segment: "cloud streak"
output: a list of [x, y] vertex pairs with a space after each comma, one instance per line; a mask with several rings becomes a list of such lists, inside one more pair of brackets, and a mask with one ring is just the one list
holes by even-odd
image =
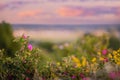
[[54, 2], [92, 2], [90, 1], [95, 2], [103, 1], [110, 2], [117, 2], [119, 0], [45, 0], [43, 1]]
[[42, 10], [29, 10], [27, 11], [23, 11], [18, 13], [18, 16], [21, 17], [34, 17], [38, 15], [42, 14]]
[[1, 3], [0, 6], [0, 10], [9, 9], [14, 9], [19, 8], [28, 4], [38, 3], [34, 1], [10, 1], [12, 2]]
[[76, 9], [65, 7], [61, 7], [63, 8], [59, 8], [57, 11], [57, 13], [61, 16], [73, 16], [71, 17], [75, 16], [78, 16], [84, 14], [84, 11], [81, 9]]
[[117, 15], [120, 13], [120, 7], [105, 7], [101, 6], [93, 7], [88, 7], [74, 6], [65, 6], [60, 8], [56, 11], [58, 15], [65, 17], [73, 17], [77, 16], [75, 17], [80, 16], [92, 16], [105, 15], [107, 14], [110, 15], [108, 14], [112, 15], [110, 14]]

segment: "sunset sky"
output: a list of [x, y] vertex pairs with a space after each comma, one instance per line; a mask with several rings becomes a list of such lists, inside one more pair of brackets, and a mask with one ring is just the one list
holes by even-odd
[[102, 24], [108, 24], [108, 23], [112, 24], [116, 24], [120, 23], [120, 0], [0, 0], [0, 21], [2, 21], [4, 20], [13, 24], [18, 24], [16, 23], [23, 24]]

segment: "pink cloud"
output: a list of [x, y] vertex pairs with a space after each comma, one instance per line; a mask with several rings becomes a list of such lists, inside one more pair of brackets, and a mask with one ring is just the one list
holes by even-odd
[[120, 8], [118, 9], [117, 10], [117, 15], [120, 16]]
[[33, 17], [38, 15], [42, 13], [42, 10], [31, 10], [29, 11], [23, 11], [19, 13], [18, 14], [19, 17]]
[[4, 4], [0, 3], [0, 10], [2, 10], [8, 6], [8, 4]]
[[74, 6], [66, 6], [62, 7], [57, 10], [57, 14], [64, 17], [70, 17], [85, 16], [93, 16], [104, 15], [108, 14], [106, 15], [111, 15], [111, 14], [116, 16], [120, 14], [120, 7], [119, 6], [117, 7], [111, 7], [107, 6], [109, 7], [102, 6], [88, 7]]
[[78, 16], [84, 14], [84, 11], [81, 9], [74, 9], [66, 7], [61, 7], [63, 8], [59, 8], [57, 11], [57, 13], [61, 16], [67, 17], [72, 16], [70, 17]]

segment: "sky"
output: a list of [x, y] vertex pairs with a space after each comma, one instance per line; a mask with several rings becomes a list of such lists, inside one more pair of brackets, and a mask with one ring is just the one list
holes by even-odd
[[120, 0], [0, 0], [0, 22], [3, 21], [3, 20], [13, 24], [116, 24], [120, 23]]

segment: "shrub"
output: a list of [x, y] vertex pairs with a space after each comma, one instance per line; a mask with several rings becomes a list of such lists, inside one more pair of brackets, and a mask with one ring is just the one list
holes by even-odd
[[[35, 48], [33, 48], [31, 44], [28, 41], [28, 36], [27, 38], [21, 37], [22, 38], [17, 38], [13, 41], [15, 42], [19, 42], [21, 46], [20, 50], [16, 51], [15, 57], [11, 58], [12, 57], [6, 56], [4, 54], [4, 50], [0, 50], [0, 80], [32, 80], [34, 76], [35, 71], [37, 70], [38, 64], [45, 64], [45, 62], [47, 58], [45, 58], [46, 56], [42, 54], [39, 53], [41, 53], [39, 49]], [[43, 61], [40, 61], [41, 60]], [[39, 63], [40, 62], [42, 63]]]
[[5, 49], [4, 54], [7, 56], [14, 57], [15, 56], [15, 52], [20, 49], [20, 44], [17, 42], [13, 42], [14, 38], [12, 29], [10, 24], [7, 23], [3, 21], [4, 22], [0, 23], [0, 49]]

